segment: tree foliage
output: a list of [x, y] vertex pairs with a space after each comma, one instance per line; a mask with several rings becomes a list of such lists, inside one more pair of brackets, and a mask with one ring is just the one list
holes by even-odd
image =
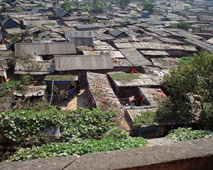
[[163, 117], [167, 119], [171, 118], [186, 121], [196, 117], [195, 114], [199, 114], [200, 125], [207, 126], [212, 128], [213, 119], [213, 92], [212, 94], [213, 86], [213, 53], [209, 54], [205, 52], [199, 52], [201, 53], [194, 54], [192, 60], [189, 64], [179, 64], [177, 68], [171, 69], [170, 73], [164, 77], [163, 82], [166, 86], [171, 94], [169, 98], [162, 102], [157, 112], [158, 117]]
[[182, 22], [175, 24], [173, 25], [176, 27], [184, 30], [188, 30], [190, 28], [190, 24], [182, 21]]
[[61, 8], [62, 8], [66, 11], [69, 11], [71, 9], [71, 5], [70, 0], [66, 0], [62, 3]]
[[127, 5], [128, 7], [128, 5], [130, 2], [130, 0], [118, 0], [118, 3], [121, 7], [125, 8]]
[[143, 10], [145, 11], [149, 11], [151, 13], [155, 12], [154, 11], [154, 5], [152, 3], [148, 2], [146, 2], [142, 3], [143, 6]]
[[96, 0], [92, 0], [92, 4], [93, 12], [100, 13], [104, 12], [105, 7], [105, 3], [101, 1]]

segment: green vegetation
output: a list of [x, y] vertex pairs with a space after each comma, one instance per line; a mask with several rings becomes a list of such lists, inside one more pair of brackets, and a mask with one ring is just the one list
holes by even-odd
[[155, 12], [154, 11], [154, 5], [152, 3], [146, 2], [144, 3], [142, 3], [143, 7], [143, 11], [149, 11], [151, 13]]
[[82, 7], [81, 8], [82, 11], [90, 12], [91, 10], [91, 8], [87, 6], [84, 6]]
[[23, 12], [24, 10], [20, 7], [18, 7], [13, 9], [17, 12]]
[[49, 13], [45, 13], [44, 16], [53, 16], [53, 14]]
[[35, 6], [38, 7], [44, 7], [46, 6], [41, 3], [39, 3]]
[[73, 75], [47, 75], [45, 78], [45, 80], [56, 80], [54, 81], [59, 80], [72, 80], [77, 76]]
[[139, 113], [141, 114], [141, 115], [135, 118], [133, 124], [135, 127], [143, 125], [151, 125], [157, 122], [158, 121], [157, 118], [156, 113], [152, 111], [147, 111]]
[[11, 42], [16, 43], [20, 40], [21, 40], [22, 36], [22, 33], [19, 33], [15, 34], [10, 34], [9, 33], [8, 38]]
[[106, 140], [107, 139], [127, 139], [129, 135], [128, 132], [122, 130], [118, 127], [115, 127], [111, 129], [107, 132], [106, 133], [104, 137], [102, 138]]
[[115, 127], [118, 123], [115, 117], [116, 113], [111, 110], [107, 112], [103, 112], [97, 109], [92, 110], [80, 108], [74, 111], [68, 111], [66, 112], [60, 111], [53, 107], [49, 107], [49, 110], [43, 110], [36, 112], [33, 110], [26, 110], [11, 112], [0, 113], [0, 126], [1, 130], [0, 135], [1, 137], [0, 142], [11, 142], [23, 145], [40, 145], [47, 142], [55, 140], [50, 136], [46, 136], [42, 133], [45, 127], [53, 127], [60, 126], [61, 136], [60, 141], [65, 142], [69, 141], [71, 138], [76, 137], [85, 139], [86, 138], [99, 139], [109, 130], [113, 127]]
[[124, 73], [117, 73], [110, 75], [111, 76], [113, 80], [122, 81], [122, 80], [129, 81], [135, 79], [137, 79], [141, 76], [138, 74]]
[[192, 130], [192, 128], [177, 128], [179, 129], [174, 129], [169, 132], [169, 135], [166, 136], [166, 138], [171, 138], [174, 142], [181, 141], [193, 140], [202, 138], [206, 138], [213, 137], [213, 132], [205, 130]]
[[[167, 89], [171, 94], [171, 96], [161, 102], [157, 111], [157, 115], [161, 122], [178, 121], [182, 121], [187, 122], [196, 118], [195, 114], [199, 112], [199, 124], [200, 128], [204, 127], [207, 129], [213, 130], [213, 92], [212, 94], [213, 86], [213, 64], [212, 66], [213, 60], [213, 53], [209, 54], [205, 52], [201, 52], [192, 56], [192, 61], [187, 64], [179, 64], [177, 68], [172, 68], [169, 74], [165, 75], [163, 79], [163, 82]], [[194, 102], [195, 100], [200, 104], [197, 104]]]
[[106, 20], [100, 20], [100, 23], [107, 24], [110, 22]]
[[130, 2], [130, 0], [117, 0], [119, 5], [123, 8], [125, 8], [127, 5], [128, 7], [128, 5]]
[[182, 57], [179, 61], [180, 64], [188, 65], [189, 63], [189, 65], [192, 64], [193, 60], [193, 57]]
[[39, 27], [39, 25], [33, 24], [28, 26], [27, 25], [26, 29], [31, 29], [32, 28]]
[[175, 24], [174, 23], [174, 27], [179, 28], [184, 30], [188, 30], [190, 28], [190, 24], [182, 21], [182, 22]]
[[31, 149], [21, 149], [13, 156], [9, 159], [12, 161], [28, 160], [40, 158], [54, 157], [58, 156], [60, 157], [70, 155], [81, 155], [85, 154], [90, 153], [105, 151], [119, 150], [126, 149], [141, 147], [147, 145], [147, 141], [145, 139], [141, 138], [137, 138], [127, 137], [129, 138], [121, 139], [102, 139], [104, 140], [86, 139], [74, 138], [69, 141], [70, 142], [62, 143], [52, 143], [43, 145], [40, 147], [34, 147]]
[[[66, 112], [58, 110], [49, 104], [41, 102], [31, 110], [23, 110], [12, 112], [8, 112], [0, 113], [0, 126], [1, 130], [0, 135], [1, 137], [0, 142], [19, 146], [18, 151], [9, 159], [12, 161], [29, 160], [38, 158], [42, 158], [60, 156], [72, 155], [76, 154], [81, 155], [95, 152], [117, 150], [140, 147], [147, 145], [147, 141], [142, 138], [133, 138], [128, 136], [128, 133], [116, 127], [119, 123], [116, 118], [116, 113], [111, 110], [104, 112], [98, 109], [94, 109], [92, 110], [80, 108]], [[57, 127], [59, 125], [61, 134], [60, 139], [56, 139], [54, 135], [44, 133], [44, 129], [47, 128]]]
[[3, 7], [7, 5], [7, 3], [5, 2], [0, 2], [0, 6], [4, 6]]
[[95, 20], [93, 16], [91, 19], [90, 17], [89, 23], [91, 24], [95, 22]]
[[24, 85], [28, 85], [32, 84], [32, 79], [33, 79], [31, 75], [21, 75], [20, 80], [21, 84]]
[[37, 37], [33, 39], [36, 41], [43, 40], [48, 40], [52, 39], [48, 37], [40, 38]]
[[71, 9], [71, 5], [70, 0], [65, 0], [61, 6], [61, 8], [62, 8], [66, 11], [70, 11]]
[[96, 0], [92, 0], [92, 9], [94, 10], [91, 10], [95, 13], [100, 13], [104, 12], [105, 6], [106, 4], [104, 2]]
[[33, 24], [28, 26], [27, 25], [26, 29], [36, 28], [36, 27], [42, 30], [49, 30], [49, 28], [44, 27], [40, 25]]
[[53, 26], [58, 25], [55, 23], [49, 23], [46, 25]]
[[190, 11], [190, 8], [187, 6], [185, 6], [184, 10], [186, 11]]
[[4, 97], [9, 95], [9, 93], [10, 95], [12, 91], [17, 89], [20, 84], [20, 82], [18, 81], [8, 81], [10, 82], [5, 82], [1, 84], [0, 85], [0, 97]]

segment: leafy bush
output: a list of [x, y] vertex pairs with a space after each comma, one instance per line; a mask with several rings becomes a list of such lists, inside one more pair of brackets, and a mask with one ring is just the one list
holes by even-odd
[[22, 85], [28, 85], [32, 84], [32, 79], [33, 79], [31, 75], [21, 75], [20, 81]]
[[60, 126], [61, 136], [61, 141], [69, 141], [72, 137], [87, 138], [91, 138], [100, 139], [108, 130], [117, 125], [117, 121], [115, 117], [116, 113], [111, 110], [107, 112], [104, 112], [98, 109], [94, 109], [92, 110], [80, 108], [76, 110], [67, 112], [60, 111], [53, 107], [48, 110], [42, 110], [38, 112], [35, 112], [32, 110], [19, 111], [11, 112], [0, 113], [0, 135], [1, 137], [0, 142], [16, 143], [18, 145], [40, 145], [55, 139], [50, 136], [47, 136], [42, 133], [46, 127], [53, 127]]
[[1, 84], [0, 85], [0, 97], [4, 97], [12, 93], [14, 89], [15, 90], [16, 90], [20, 84], [20, 82], [18, 81], [8, 81], [10, 82], [5, 82]]
[[184, 30], [188, 30], [190, 28], [190, 24], [182, 21], [182, 22], [175, 24], [174, 25], [175, 27], [180, 28]]
[[193, 140], [201, 138], [204, 138], [213, 137], [213, 133], [212, 131], [204, 130], [192, 130], [192, 128], [177, 128], [179, 129], [174, 129], [169, 132], [169, 135], [166, 136], [166, 138], [171, 138], [174, 142], [181, 141]]
[[148, 144], [146, 140], [142, 138], [135, 138], [129, 137], [125, 139], [106, 139], [102, 140], [88, 139], [72, 138], [69, 142], [63, 143], [55, 143], [45, 144], [40, 147], [35, 147], [24, 149], [23, 148], [18, 151], [15, 155], [10, 158], [11, 161], [29, 160], [34, 159], [41, 158], [54, 157], [58, 156], [60, 157], [68, 155], [82, 155], [84, 154], [97, 152], [106, 151], [118, 150], [142, 147]]
[[72, 10], [71, 9], [71, 4], [69, 0], [65, 0], [61, 5], [61, 9], [62, 8], [66, 11]]
[[129, 135], [128, 132], [122, 130], [118, 127], [115, 127], [111, 129], [107, 132], [106, 133], [104, 137], [102, 138], [105, 139], [124, 139], [128, 138]]
[[144, 2], [143, 4], [142, 2], [143, 7], [143, 11], [149, 11], [151, 13], [155, 12], [154, 11], [154, 4], [148, 2]]
[[192, 64], [193, 58], [194, 57], [182, 57], [179, 61], [180, 64], [186, 64], [184, 65], [191, 64]]
[[[213, 62], [213, 53], [202, 52], [198, 53], [194, 53], [192, 57], [191, 55], [192, 60], [189, 64], [179, 64], [177, 68], [172, 68], [169, 74], [166, 74], [163, 79], [163, 82], [171, 96], [169, 98], [159, 105], [157, 112], [158, 117], [160, 117], [165, 120], [175, 119], [178, 121], [183, 121], [186, 123], [190, 120], [196, 118], [199, 112], [199, 119], [198, 123], [201, 128], [208, 128], [209, 130], [213, 130], [213, 126], [211, 126], [213, 123], [213, 95], [212, 91], [213, 87], [213, 74], [212, 76], [213, 68], [212, 64]], [[189, 96], [193, 96], [190, 98]]]

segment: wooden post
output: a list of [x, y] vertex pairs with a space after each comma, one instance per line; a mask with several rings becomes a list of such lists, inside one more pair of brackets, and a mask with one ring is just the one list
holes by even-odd
[[50, 102], [51, 105], [53, 98], [54, 94], [53, 87], [54, 83], [54, 79], [53, 78], [52, 85], [51, 95]]

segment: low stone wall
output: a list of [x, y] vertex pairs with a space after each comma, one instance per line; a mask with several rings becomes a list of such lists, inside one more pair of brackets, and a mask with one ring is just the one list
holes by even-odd
[[[132, 149], [128, 149], [119, 151], [103, 152], [96, 153], [84, 155], [79, 158], [75, 156], [71, 156], [64, 158], [55, 158], [41, 159], [29, 161], [12, 163], [0, 163], [0, 169], [9, 170], [26, 170], [30, 169], [37, 170], [37, 169], [42, 170], [62, 169], [67, 170], [104, 170], [108, 169], [125, 170], [213, 170], [213, 138], [209, 138], [207, 139], [202, 139], [190, 141], [174, 143], [170, 144], [162, 145], [149, 146], [140, 148]], [[57, 167], [54, 168], [54, 164], [57, 160]], [[45, 167], [45, 161], [47, 162], [46, 165]]]

